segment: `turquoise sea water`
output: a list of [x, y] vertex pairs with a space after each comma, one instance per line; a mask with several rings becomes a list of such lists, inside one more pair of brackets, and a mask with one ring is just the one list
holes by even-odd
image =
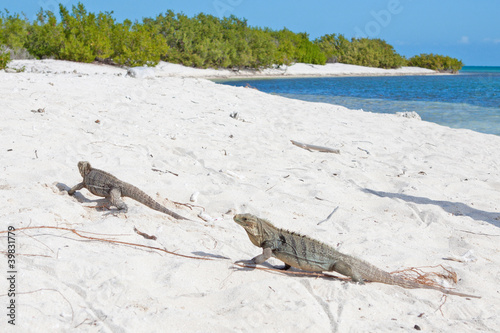
[[329, 103], [344, 106], [351, 109], [362, 109], [366, 111], [382, 113], [394, 113], [404, 111], [416, 111], [424, 120], [455, 128], [465, 128], [485, 133], [500, 135], [500, 67], [483, 67], [469, 66], [462, 69], [458, 75], [418, 76], [362, 77], [299, 78], [267, 79], [252, 79], [218, 82], [235, 86], [244, 86], [249, 85], [261, 91], [297, 99], [308, 101]]

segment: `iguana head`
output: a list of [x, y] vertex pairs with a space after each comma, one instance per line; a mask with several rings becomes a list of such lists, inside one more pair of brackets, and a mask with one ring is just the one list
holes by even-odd
[[85, 161], [81, 161], [79, 162], [78, 163], [78, 169], [82, 177], [83, 177], [90, 172], [92, 168], [89, 162]]
[[233, 220], [244, 228], [248, 235], [252, 243], [256, 246], [260, 247], [264, 239], [263, 229], [262, 222], [259, 218], [251, 214], [238, 214], [234, 216]]

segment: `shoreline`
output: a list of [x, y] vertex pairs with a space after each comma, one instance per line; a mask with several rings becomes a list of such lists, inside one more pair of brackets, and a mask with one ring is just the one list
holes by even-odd
[[160, 76], [176, 76], [204, 78], [211, 80], [243, 79], [282, 78], [297, 78], [320, 77], [345, 77], [368, 76], [400, 76], [423, 75], [447, 75], [447, 73], [441, 73], [431, 70], [415, 67], [404, 67], [397, 69], [384, 69], [336, 63], [337, 64], [316, 65], [299, 63], [279, 68], [269, 68], [260, 70], [244, 69], [236, 71], [225, 69], [203, 69], [189, 68], [181, 65], [161, 62], [157, 67], [157, 71]]
[[217, 82], [218, 81], [244, 80], [251, 79], [282, 79], [305, 78], [313, 78], [346, 77], [382, 77], [405, 76], [417, 76], [440, 75], [454, 75], [447, 73], [437, 73], [393, 73], [395, 74], [388, 73], [384, 74], [382, 73], [378, 74], [374, 73], [354, 73], [332, 74], [292, 74], [276, 75], [272, 74], [266, 75], [248, 75], [226, 76], [228, 77], [220, 76], [208, 76], [203, 78]]

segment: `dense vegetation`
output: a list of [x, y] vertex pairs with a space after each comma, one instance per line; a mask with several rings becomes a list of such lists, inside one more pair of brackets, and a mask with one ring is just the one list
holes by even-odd
[[413, 57], [409, 61], [397, 53], [392, 46], [379, 39], [355, 38], [348, 40], [342, 35], [331, 34], [311, 41], [307, 33], [295, 33], [286, 29], [276, 31], [267, 28], [249, 27], [246, 21], [233, 16], [221, 19], [211, 15], [199, 14], [191, 18], [169, 11], [154, 18], [144, 18], [142, 22], [126, 20], [120, 23], [115, 20], [110, 12], [96, 14], [87, 12], [83, 4], [79, 3], [70, 11], [60, 4], [59, 10], [60, 20], [53, 12], [41, 10], [32, 23], [18, 14], [12, 15], [7, 11], [0, 13], [0, 69], [5, 68], [10, 59], [29, 58], [50, 58], [84, 62], [98, 61], [127, 66], [156, 65], [160, 60], [203, 68], [264, 68], [272, 66], [288, 65], [297, 62], [316, 64], [335, 62], [385, 68], [395, 68], [407, 65], [454, 71], [461, 68], [462, 62], [453, 58], [436, 55], [422, 55]]
[[365, 38], [357, 39], [354, 38], [350, 41], [342, 35], [330, 34], [321, 37], [315, 41], [327, 58], [329, 62], [336, 62], [373, 67], [390, 68], [397, 68], [406, 65], [406, 59], [397, 53], [391, 45], [380, 39], [369, 39]]
[[463, 62], [457, 59], [447, 56], [438, 55], [430, 54], [421, 54], [408, 59], [408, 66], [422, 67], [440, 71], [446, 71], [455, 73], [459, 71], [463, 66]]
[[7, 65], [10, 60], [10, 54], [11, 53], [0, 50], [0, 70], [3, 69], [5, 69]]

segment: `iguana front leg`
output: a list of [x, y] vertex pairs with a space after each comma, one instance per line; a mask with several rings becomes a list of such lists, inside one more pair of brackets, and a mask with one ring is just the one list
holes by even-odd
[[270, 248], [265, 248], [264, 250], [263, 248], [263, 253], [249, 260], [240, 260], [235, 262], [235, 263], [254, 264], [261, 264], [271, 257], [272, 255], [272, 249]]
[[[272, 256], [272, 249], [270, 248], [264, 248], [262, 254], [255, 257], [250, 261], [254, 262], [256, 264], [261, 264], [267, 260]], [[278, 268], [282, 270], [287, 270], [291, 268], [291, 267], [289, 264], [285, 263], [285, 266], [282, 268]]]
[[81, 189], [85, 187], [85, 185], [83, 181], [82, 183], [80, 183], [71, 188], [68, 192], [69, 195], [73, 195], [75, 191], [81, 190]]
[[121, 212], [126, 213], [127, 213], [128, 209], [127, 205], [125, 203], [121, 198], [121, 192], [119, 188], [115, 187], [116, 188], [111, 189], [109, 198], [112, 205], [116, 206]]
[[272, 258], [272, 249], [270, 248], [264, 248], [263, 251], [263, 253], [251, 259], [256, 264], [261, 264], [268, 260], [271, 256]]

